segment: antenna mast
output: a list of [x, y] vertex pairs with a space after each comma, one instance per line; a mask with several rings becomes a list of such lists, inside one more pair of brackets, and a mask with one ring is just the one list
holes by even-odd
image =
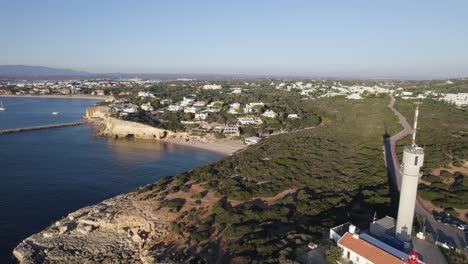
[[419, 112], [419, 105], [423, 103], [419, 101], [417, 102], [416, 103], [416, 108], [414, 118], [413, 132], [412, 139], [412, 146], [414, 147], [418, 146], [416, 144], [416, 140], [417, 124]]

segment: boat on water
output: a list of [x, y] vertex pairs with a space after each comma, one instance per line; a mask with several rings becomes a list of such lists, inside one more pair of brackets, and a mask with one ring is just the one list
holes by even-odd
[[58, 115], [60, 113], [58, 112], [52, 112], [52, 115]]
[[5, 111], [6, 109], [3, 105], [3, 103], [4, 102], [0, 101], [0, 111]]

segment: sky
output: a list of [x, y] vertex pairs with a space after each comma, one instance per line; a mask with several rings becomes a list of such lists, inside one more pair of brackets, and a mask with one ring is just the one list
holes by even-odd
[[389, 1], [379, 0], [316, 0], [147, 0], [54, 0], [0, 0], [0, 65], [35, 65], [75, 69], [98, 73], [111, 72], [142, 73], [202, 73], [364, 77], [406, 77], [439, 78], [468, 76], [468, 1], [396, 0]]

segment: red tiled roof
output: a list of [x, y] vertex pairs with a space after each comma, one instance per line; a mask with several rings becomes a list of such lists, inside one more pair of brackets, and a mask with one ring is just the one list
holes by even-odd
[[398, 258], [379, 248], [363, 240], [358, 238], [354, 238], [353, 235], [347, 232], [343, 236], [337, 243], [354, 252], [358, 255], [376, 264], [401, 264], [406, 262]]

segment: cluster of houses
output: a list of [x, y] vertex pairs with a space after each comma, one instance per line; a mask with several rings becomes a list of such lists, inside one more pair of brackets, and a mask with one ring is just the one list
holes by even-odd
[[[278, 114], [274, 111], [270, 109], [263, 111], [266, 104], [262, 102], [253, 102], [245, 104], [237, 103], [227, 104], [221, 101], [214, 101], [209, 103], [187, 96], [176, 103], [169, 99], [159, 100], [161, 108], [156, 110], [149, 100], [145, 100], [140, 105], [115, 101], [109, 105], [115, 114], [120, 117], [126, 117], [136, 113], [141, 110], [155, 114], [165, 112], [163, 111], [190, 113], [193, 119], [187, 120], [180, 120], [180, 124], [191, 125], [196, 124], [200, 126], [197, 129], [201, 132], [218, 133], [230, 136], [239, 136], [241, 132], [240, 128], [244, 126], [258, 126], [263, 124], [266, 119], [278, 118]], [[236, 116], [236, 124], [225, 124], [209, 123], [206, 121], [211, 113], [215, 113], [221, 112], [225, 111]], [[140, 91], [137, 97], [151, 99], [156, 97], [152, 94], [148, 92]], [[257, 137], [246, 138], [245, 144], [257, 144], [262, 139]], [[286, 118], [293, 119], [299, 119], [298, 114], [289, 114]]]
[[159, 80], [143, 80], [136, 78], [131, 79], [122, 79], [116, 80], [102, 79], [80, 80], [41, 81], [20, 81], [0, 83], [0, 88], [5, 87], [13, 88], [13, 91], [5, 89], [0, 89], [0, 94], [5, 95], [77, 95], [86, 94], [98, 96], [103, 96], [107, 95], [104, 89], [119, 88], [148, 87], [160, 82]]
[[[381, 83], [377, 85], [368, 86], [364, 85], [344, 85], [338, 81], [318, 81], [312, 80], [312, 82], [306, 83], [299, 81], [290, 83], [282, 82], [276, 85], [276, 89], [280, 89], [290, 91], [299, 91], [300, 94], [308, 98], [322, 98], [338, 96], [344, 96], [348, 99], [356, 100], [363, 99], [363, 95], [380, 94], [386, 94], [406, 100], [414, 100], [431, 98], [449, 103], [459, 107], [468, 107], [468, 93], [436, 93], [430, 90], [423, 93], [417, 93], [413, 91], [408, 91], [401, 87], [397, 88], [393, 83]], [[453, 84], [453, 81], [447, 81], [446, 84]], [[269, 85], [275, 85], [275, 83], [273, 82]]]
[[109, 105], [109, 106], [118, 116], [122, 117], [137, 113], [139, 108], [137, 105], [129, 103], [114, 103]]

